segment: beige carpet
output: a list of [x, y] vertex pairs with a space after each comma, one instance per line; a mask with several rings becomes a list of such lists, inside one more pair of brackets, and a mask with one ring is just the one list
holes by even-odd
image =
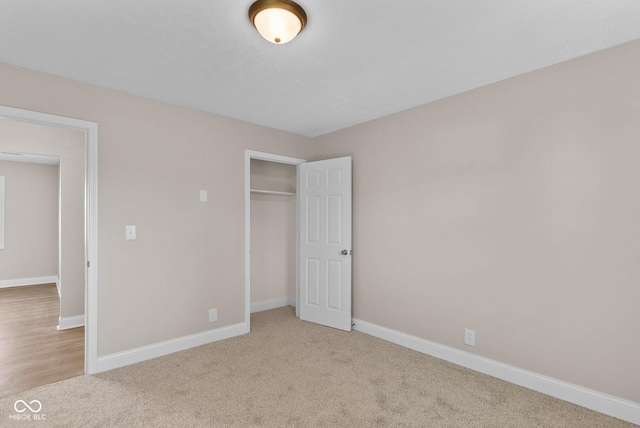
[[[250, 334], [189, 350], [97, 375], [77, 377], [0, 399], [0, 426], [131, 427], [285, 426], [318, 427], [343, 426], [350, 427], [401, 426], [432, 427], [629, 427], [633, 425], [374, 338], [358, 332], [347, 333], [303, 322], [295, 318], [293, 308], [287, 307], [252, 315], [252, 330]], [[9, 416], [15, 415], [14, 402], [40, 400], [45, 421], [17, 421]]]

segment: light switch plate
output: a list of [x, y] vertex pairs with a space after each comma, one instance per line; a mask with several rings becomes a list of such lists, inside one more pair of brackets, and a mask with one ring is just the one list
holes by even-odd
[[208, 200], [208, 191], [206, 190], [200, 190], [200, 202], [207, 202]]
[[464, 343], [471, 346], [475, 346], [476, 335], [476, 331], [472, 330], [465, 328], [464, 331], [465, 332], [464, 337]]
[[136, 238], [136, 226], [126, 226], [125, 229], [125, 239], [128, 240], [135, 240]]

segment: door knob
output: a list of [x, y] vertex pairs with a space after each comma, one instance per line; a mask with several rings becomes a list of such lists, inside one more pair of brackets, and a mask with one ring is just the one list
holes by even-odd
[[345, 249], [341, 251], [341, 255], [348, 255], [348, 251]]

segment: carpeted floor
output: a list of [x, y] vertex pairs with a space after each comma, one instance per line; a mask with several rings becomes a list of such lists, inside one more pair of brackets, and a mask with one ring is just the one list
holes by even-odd
[[[229, 426], [369, 427], [384, 426], [445, 427], [629, 427], [633, 425], [380, 340], [358, 332], [348, 333], [304, 322], [295, 318], [293, 308], [287, 307], [252, 315], [252, 333], [96, 375], [77, 377], [0, 399], [0, 426], [131, 427], [206, 427]], [[15, 420], [14, 402], [39, 400], [43, 408], [38, 414], [44, 421]]]

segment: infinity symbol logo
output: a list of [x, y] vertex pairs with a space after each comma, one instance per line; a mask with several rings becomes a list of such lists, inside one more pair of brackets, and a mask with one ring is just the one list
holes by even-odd
[[[23, 400], [17, 400], [14, 404], [14, 408], [16, 412], [21, 413], [25, 412], [27, 409], [34, 413], [38, 413], [42, 409], [42, 405], [41, 402], [37, 400], [33, 400], [28, 404]], [[30, 406], [33, 405], [33, 407]]]

